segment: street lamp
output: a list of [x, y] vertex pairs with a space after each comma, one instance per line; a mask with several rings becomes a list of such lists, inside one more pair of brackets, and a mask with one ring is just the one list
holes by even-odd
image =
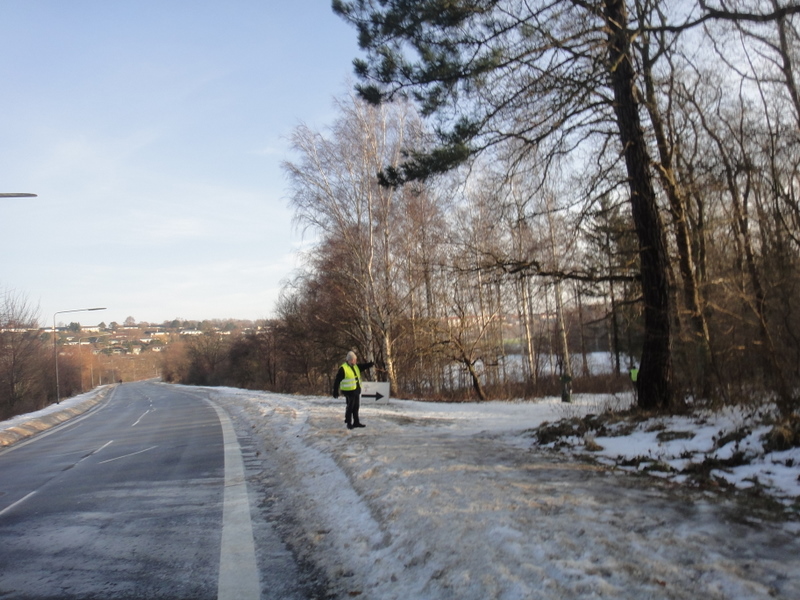
[[32, 197], [37, 197], [37, 194], [29, 193], [0, 193], [0, 198], [11, 198]]
[[78, 312], [95, 311], [106, 310], [106, 307], [96, 307], [92, 308], [72, 309], [70, 310], [58, 311], [53, 314], [53, 338], [54, 356], [56, 380], [57, 398], [57, 404], [60, 403], [60, 389], [59, 382], [58, 359], [57, 346], [56, 323], [56, 315], [61, 314]]

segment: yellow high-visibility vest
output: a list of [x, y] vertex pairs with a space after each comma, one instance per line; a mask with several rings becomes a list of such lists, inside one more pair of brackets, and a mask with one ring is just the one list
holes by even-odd
[[346, 362], [342, 366], [345, 376], [340, 385], [340, 391], [351, 391], [356, 390], [360, 376], [360, 371], [358, 365], [351, 366], [350, 364]]

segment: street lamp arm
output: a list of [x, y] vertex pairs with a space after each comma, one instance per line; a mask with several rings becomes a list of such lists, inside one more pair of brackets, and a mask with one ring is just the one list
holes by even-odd
[[58, 311], [54, 312], [54, 317], [59, 314], [79, 312], [95, 311], [106, 310], [106, 307], [95, 307], [93, 308], [88, 308], [74, 309]]

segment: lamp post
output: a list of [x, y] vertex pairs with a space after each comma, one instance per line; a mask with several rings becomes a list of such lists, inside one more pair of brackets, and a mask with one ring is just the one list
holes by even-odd
[[71, 310], [57, 311], [53, 314], [53, 338], [54, 356], [56, 380], [57, 400], [57, 404], [60, 403], [60, 393], [59, 378], [58, 361], [57, 344], [56, 321], [56, 315], [60, 314], [80, 312], [95, 311], [106, 310], [106, 307], [96, 307], [92, 308], [72, 309]]

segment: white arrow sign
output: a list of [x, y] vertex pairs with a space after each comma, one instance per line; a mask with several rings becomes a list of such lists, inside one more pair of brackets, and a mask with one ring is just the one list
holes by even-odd
[[377, 402], [387, 403], [389, 399], [390, 385], [388, 382], [378, 382], [362, 381], [361, 384], [362, 391], [360, 397], [368, 403]]

